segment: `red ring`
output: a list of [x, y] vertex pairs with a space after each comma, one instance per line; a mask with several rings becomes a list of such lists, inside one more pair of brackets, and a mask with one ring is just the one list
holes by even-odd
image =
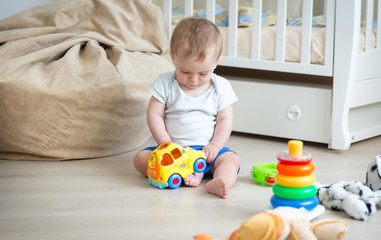
[[306, 164], [302, 165], [293, 165], [281, 163], [276, 164], [276, 168], [279, 174], [287, 176], [305, 176], [310, 174], [313, 173], [313, 172], [315, 168], [313, 164], [311, 163]]

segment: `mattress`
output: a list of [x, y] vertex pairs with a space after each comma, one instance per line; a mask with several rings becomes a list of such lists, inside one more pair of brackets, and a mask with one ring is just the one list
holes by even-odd
[[[291, 26], [286, 29], [285, 54], [285, 61], [292, 62], [300, 62], [302, 27], [300, 26], [295, 27]], [[274, 60], [276, 52], [276, 26], [270, 26], [268, 27], [263, 27], [261, 33], [261, 43], [260, 60]], [[325, 44], [326, 28], [313, 27], [312, 31], [311, 44], [311, 63], [318, 64], [324, 64], [324, 54]], [[252, 28], [237, 28], [237, 57], [244, 58], [251, 58]], [[223, 56], [227, 56], [228, 50], [228, 27], [219, 27], [224, 40]]]
[[[300, 26], [288, 26], [286, 31], [285, 52], [285, 62], [300, 62], [302, 27]], [[310, 64], [324, 64], [325, 54], [325, 46], [326, 28], [322, 27], [313, 27], [312, 30], [310, 54]], [[260, 60], [275, 60], [276, 42], [276, 26], [270, 26], [268, 27], [262, 27], [261, 34], [261, 43]], [[251, 58], [251, 51], [252, 27], [237, 28], [237, 57], [242, 58]], [[228, 56], [228, 27], [219, 27], [224, 40], [223, 56]], [[360, 35], [360, 53], [365, 51], [365, 29], [362, 27]], [[372, 43], [371, 47], [373, 50], [376, 46], [376, 30], [373, 30], [372, 37]]]

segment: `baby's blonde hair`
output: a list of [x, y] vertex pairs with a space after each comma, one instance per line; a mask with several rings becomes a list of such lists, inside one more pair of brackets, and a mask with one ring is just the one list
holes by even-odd
[[217, 61], [220, 57], [222, 52], [223, 44], [221, 34], [217, 26], [208, 20], [200, 18], [194, 17], [189, 17], [182, 20], [175, 28], [172, 35], [170, 45], [170, 51], [172, 56], [176, 56], [178, 50], [180, 46], [184, 47], [186, 57], [193, 56], [197, 56], [197, 60], [201, 60], [205, 59], [206, 50], [210, 47], [214, 45], [214, 53]]

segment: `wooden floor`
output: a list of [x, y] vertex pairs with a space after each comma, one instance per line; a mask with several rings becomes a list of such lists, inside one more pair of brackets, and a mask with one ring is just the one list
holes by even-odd
[[[271, 188], [255, 184], [250, 175], [252, 164], [263, 162], [276, 162], [276, 154], [287, 147], [287, 140], [239, 134], [233, 134], [228, 145], [241, 156], [241, 169], [236, 185], [232, 188], [229, 197], [224, 200], [206, 193], [205, 188], [206, 179], [198, 188], [181, 187], [175, 190], [159, 190], [149, 185], [147, 179], [134, 170], [132, 160], [135, 151], [110, 157], [86, 160], [55, 162], [0, 161], [0, 239], [46, 239], [50, 240], [61, 239], [124, 239], [192, 239], [193, 235], [206, 233], [217, 238], [226, 238], [246, 219], [270, 206]], [[357, 180], [364, 181], [368, 163], [377, 155], [381, 154], [381, 136], [369, 140], [353, 144], [349, 150], [342, 152], [327, 149], [327, 145], [305, 143], [305, 150], [311, 151], [314, 156], [315, 173], [317, 181], [328, 184], [341, 180]], [[336, 218], [346, 220], [350, 226], [350, 230], [345, 239], [381, 239], [381, 208], [375, 215], [369, 216], [366, 221], [351, 220], [345, 212], [335, 212], [328, 210], [319, 218]]]

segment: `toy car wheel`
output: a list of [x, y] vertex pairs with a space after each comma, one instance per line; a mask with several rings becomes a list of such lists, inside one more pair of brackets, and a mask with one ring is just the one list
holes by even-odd
[[178, 174], [173, 174], [169, 177], [168, 182], [168, 186], [173, 189], [174, 189], [178, 188], [181, 184], [182, 180], [181, 176]]
[[204, 159], [201, 158], [197, 159], [194, 163], [194, 172], [199, 173], [203, 172], [206, 168], [206, 161]]

